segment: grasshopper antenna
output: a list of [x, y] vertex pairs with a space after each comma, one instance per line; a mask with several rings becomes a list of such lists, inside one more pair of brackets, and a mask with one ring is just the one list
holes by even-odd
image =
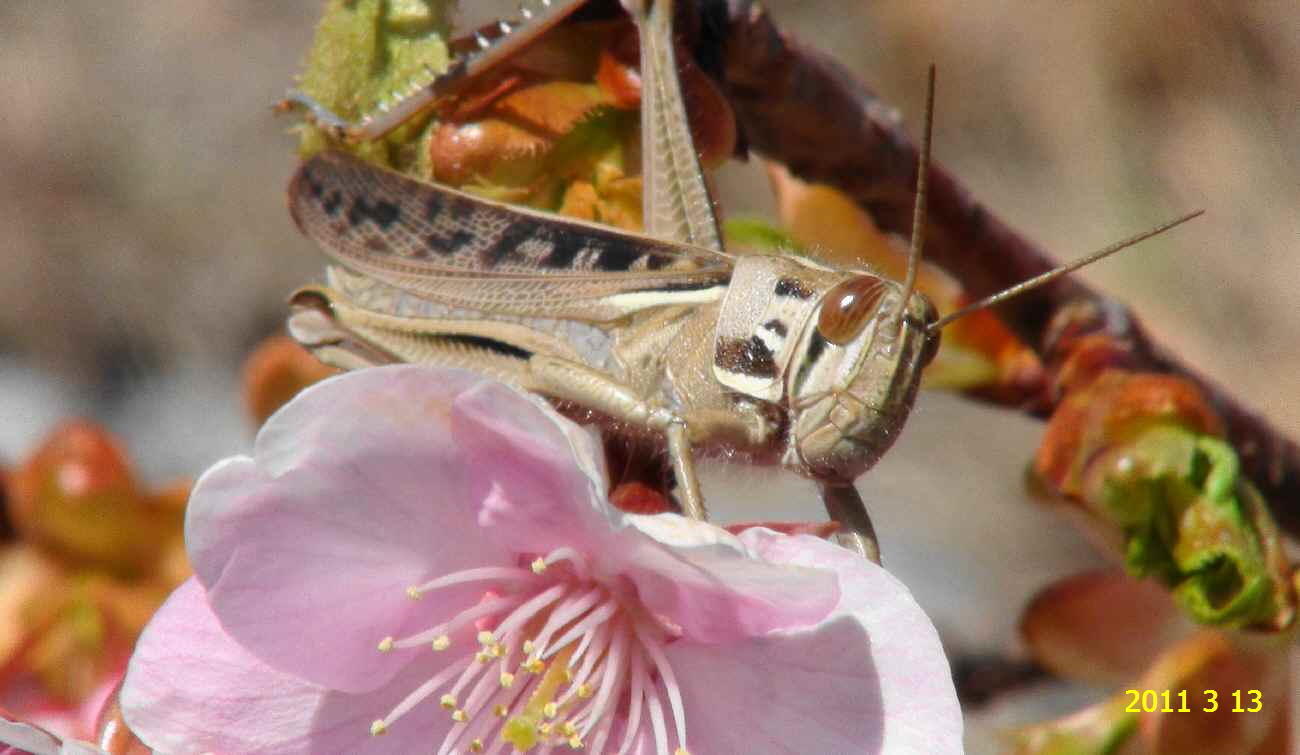
[[923, 133], [917, 171], [916, 194], [907, 270], [897, 314], [897, 320], [902, 328], [903, 318], [915, 288], [919, 265], [922, 254], [926, 226], [927, 178], [930, 165], [931, 144], [935, 95], [935, 66], [932, 62], [928, 69], [927, 96], [925, 109]]
[[928, 334], [933, 334], [954, 321], [979, 310], [985, 309], [1020, 295], [1147, 239], [1169, 230], [1203, 214], [1206, 210], [1200, 209], [1113, 244], [1080, 259], [1027, 280], [942, 317], [929, 324], [926, 329]]

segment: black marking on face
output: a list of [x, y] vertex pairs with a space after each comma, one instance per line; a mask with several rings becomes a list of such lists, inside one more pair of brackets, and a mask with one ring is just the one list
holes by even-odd
[[809, 299], [814, 295], [814, 291], [803, 282], [796, 278], [790, 277], [781, 277], [775, 284], [774, 291], [776, 295], [781, 296], [794, 297], [803, 300]]
[[372, 203], [368, 202], [364, 196], [356, 196], [348, 210], [347, 219], [350, 224], [356, 226], [367, 220], [369, 220], [382, 230], [387, 228], [400, 219], [401, 211], [399, 206], [386, 200], [377, 200]]
[[321, 204], [323, 210], [329, 216], [334, 216], [342, 204], [343, 198], [340, 191], [335, 190], [326, 195]]
[[740, 339], [718, 340], [715, 352], [715, 362], [728, 371], [754, 377], [773, 378], [777, 376], [777, 369], [772, 352], [763, 341], [756, 336], [751, 336], [748, 340]]
[[785, 324], [780, 320], [774, 318], [764, 323], [763, 327], [781, 337], [787, 336], [788, 330]]
[[436, 337], [439, 341], [462, 345], [467, 347], [489, 351], [504, 356], [522, 360], [527, 360], [531, 358], [532, 352], [508, 343], [487, 337], [461, 334], [449, 334]]
[[814, 331], [805, 357], [796, 376], [795, 387], [796, 392], [803, 386], [808, 374], [815, 365], [829, 344], [819, 332]]

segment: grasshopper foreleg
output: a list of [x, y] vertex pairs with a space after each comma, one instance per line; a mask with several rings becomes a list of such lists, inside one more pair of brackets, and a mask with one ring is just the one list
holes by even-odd
[[686, 418], [670, 410], [651, 403], [626, 386], [595, 370], [569, 360], [543, 355], [533, 355], [529, 361], [529, 372], [536, 378], [539, 392], [558, 399], [573, 401], [606, 414], [614, 419], [663, 433], [666, 439], [669, 458], [677, 481], [679, 502], [682, 512], [693, 519], [708, 521], [694, 465]]
[[880, 558], [879, 546], [875, 532], [864, 503], [851, 481], [835, 481], [823, 480], [818, 482], [820, 494], [829, 517], [840, 524], [842, 528], [836, 535], [837, 541], [843, 546], [858, 553], [869, 560], [879, 564]]

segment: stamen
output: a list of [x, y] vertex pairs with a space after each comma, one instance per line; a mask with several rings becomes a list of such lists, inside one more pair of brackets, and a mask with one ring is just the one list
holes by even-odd
[[649, 655], [668, 695], [671, 711], [675, 720], [677, 739], [683, 751], [686, 742], [684, 705], [681, 695], [681, 689], [676, 680], [673, 670], [660, 642], [651, 636], [642, 624], [634, 622], [634, 629], [642, 647]]
[[[450, 650], [456, 637], [455, 660], [402, 699], [387, 716], [371, 724], [371, 733], [380, 735], [416, 706], [435, 696], [453, 721], [436, 753], [528, 751], [535, 755], [572, 748], [603, 752], [616, 730], [626, 731], [616, 751], [611, 742], [608, 752], [626, 752], [654, 731], [654, 749], [662, 754], [686, 755], [685, 718], [681, 690], [664, 649], [665, 632], [650, 618], [624, 613], [624, 604], [603, 584], [576, 577], [589, 569], [584, 556], [571, 548], [558, 548], [525, 568], [492, 568], [463, 570], [412, 588], [413, 598], [448, 586], [490, 581], [483, 600], [436, 626], [403, 639], [383, 638], [377, 645], [382, 652], [429, 643], [435, 650]], [[549, 579], [537, 580], [536, 575], [563, 561], [571, 564]], [[675, 719], [671, 734], [667, 715]]]
[[394, 642], [395, 647], [405, 648], [418, 646], [430, 642], [436, 642], [444, 636], [448, 637], [447, 642], [450, 643], [450, 635], [454, 634], [461, 628], [482, 618], [514, 607], [524, 602], [528, 594], [516, 594], [496, 598], [482, 602], [457, 614], [454, 618], [440, 625]]
[[589, 614], [571, 628], [544, 653], [542, 657], [545, 658], [557, 652], [578, 637], [582, 637], [582, 643], [574, 656], [581, 656], [586, 644], [593, 634], [593, 630], [605, 622], [619, 607], [616, 601], [609, 599], [597, 609]]
[[635, 736], [639, 732], [643, 702], [646, 696], [647, 675], [639, 652], [633, 652], [634, 657], [632, 661], [631, 688], [627, 710], [628, 721], [623, 741], [620, 746], [618, 752], [623, 753], [628, 752]]
[[530, 655], [535, 655], [540, 658], [547, 656], [548, 644], [555, 633], [570, 622], [585, 613], [594, 605], [600, 601], [604, 595], [604, 589], [598, 586], [592, 588], [586, 593], [576, 598], [566, 598], [565, 602], [553, 610], [547, 622], [537, 636], [533, 650], [525, 650]]
[[582, 662], [577, 673], [572, 676], [570, 688], [562, 698], [560, 702], [566, 702], [576, 694], [580, 699], [590, 699], [594, 693], [594, 689], [587, 682], [597, 662], [604, 657], [613, 637], [613, 631], [611, 625], [603, 623], [597, 627], [596, 631], [584, 638], [583, 643], [593, 640], [587, 649], [580, 645], [573, 657], [582, 656]]
[[442, 686], [469, 665], [469, 659], [465, 658], [448, 666], [433, 677], [422, 684], [394, 707], [385, 717], [371, 726], [372, 734], [378, 724], [381, 730], [385, 729]]
[[508, 636], [542, 610], [561, 597], [569, 591], [570, 585], [566, 583], [558, 583], [540, 593], [517, 608], [496, 628], [495, 635], [503, 639]]
[[590, 717], [586, 727], [581, 731], [584, 737], [589, 733], [591, 728], [597, 720], [604, 716], [611, 702], [612, 693], [623, 676], [627, 667], [627, 656], [628, 632], [624, 631], [623, 622], [619, 621], [619, 626], [613, 629], [613, 640], [601, 672], [602, 677], [600, 686], [596, 696], [589, 705]]
[[574, 548], [565, 546], [554, 550], [545, 557], [544, 562], [548, 567], [562, 561], [569, 561], [573, 566], [575, 574], [582, 580], [588, 579], [590, 574], [586, 558]]
[[422, 585], [407, 587], [407, 595], [415, 594], [411, 597], [419, 597], [429, 592], [446, 587], [456, 585], [482, 581], [494, 581], [510, 583], [515, 582], [528, 582], [533, 580], [536, 575], [529, 570], [513, 567], [483, 567], [479, 568], [464, 570], [445, 575]]
[[[651, 722], [654, 733], [657, 752], [664, 752], [668, 750], [666, 723], [664, 717], [663, 705], [655, 685], [649, 683], [647, 691], [647, 698], [649, 705]], [[649, 677], [645, 667], [645, 659], [643, 653], [637, 653], [636, 664], [637, 673]]]

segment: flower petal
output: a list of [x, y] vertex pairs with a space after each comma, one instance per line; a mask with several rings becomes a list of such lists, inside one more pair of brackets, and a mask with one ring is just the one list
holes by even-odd
[[188, 510], [187, 541], [194, 568], [222, 625], [236, 640], [269, 665], [335, 690], [358, 692], [385, 684], [404, 661], [374, 652], [378, 640], [435, 624], [463, 608], [471, 594], [443, 591], [439, 600], [411, 601], [404, 588], [453, 570], [502, 561], [507, 555], [482, 536], [469, 479], [476, 476], [454, 443], [448, 417], [454, 398], [486, 379], [471, 373], [403, 365], [352, 372], [310, 387], [268, 421], [256, 440], [255, 458], [231, 458], [209, 470], [195, 487]]
[[877, 689], [879, 710], [875, 720], [883, 727], [880, 752], [962, 752], [962, 718], [950, 669], [936, 630], [905, 586], [882, 568], [823, 540], [809, 536], [787, 536], [757, 528], [744, 532], [740, 538], [763, 557], [779, 563], [827, 568], [839, 574], [841, 599], [835, 613], [852, 618], [866, 631], [870, 647], [839, 646], [843, 663], [852, 664], [851, 657], [864, 651], [870, 654], [871, 679], [859, 680], [858, 695]]
[[476, 472], [480, 498], [486, 496], [491, 500], [482, 511], [481, 522], [499, 542], [523, 551], [543, 553], [562, 546], [584, 549], [607, 539], [620, 514], [605, 504], [608, 485], [603, 464], [604, 452], [590, 433], [565, 419], [538, 400], [501, 384], [483, 383], [457, 397], [452, 417], [452, 430]]
[[0, 717], [0, 755], [18, 755], [23, 752], [33, 755], [55, 755], [59, 752], [61, 744], [59, 738], [41, 728], [28, 724]]
[[692, 752], [763, 753], [865, 753], [888, 752], [945, 753], [959, 750], [936, 748], [890, 749], [883, 746], [888, 716], [883, 691], [873, 660], [873, 648], [862, 625], [847, 616], [840, 616], [812, 631], [783, 632], [724, 645], [677, 642], [666, 649], [681, 688], [686, 714], [687, 748]]
[[353, 695], [333, 692], [268, 667], [233, 641], [223, 630], [208, 605], [202, 586], [193, 578], [177, 589], [155, 616], [138, 643], [121, 692], [123, 714], [132, 731], [154, 750], [172, 753], [211, 752], [248, 753], [371, 753], [416, 751], [442, 738], [450, 725], [444, 711], [432, 704], [418, 707], [382, 738], [369, 734], [370, 722], [381, 717], [419, 680], [409, 677], [419, 671], [410, 668], [377, 694]]
[[815, 624], [825, 618], [841, 599], [837, 576], [828, 570], [774, 562], [756, 557], [741, 539], [713, 525], [696, 522], [676, 514], [661, 514], [652, 516], [626, 515], [627, 524], [603, 551], [603, 570], [622, 575], [636, 585], [640, 600], [651, 609], [681, 626], [684, 636], [701, 643], [717, 643]]

